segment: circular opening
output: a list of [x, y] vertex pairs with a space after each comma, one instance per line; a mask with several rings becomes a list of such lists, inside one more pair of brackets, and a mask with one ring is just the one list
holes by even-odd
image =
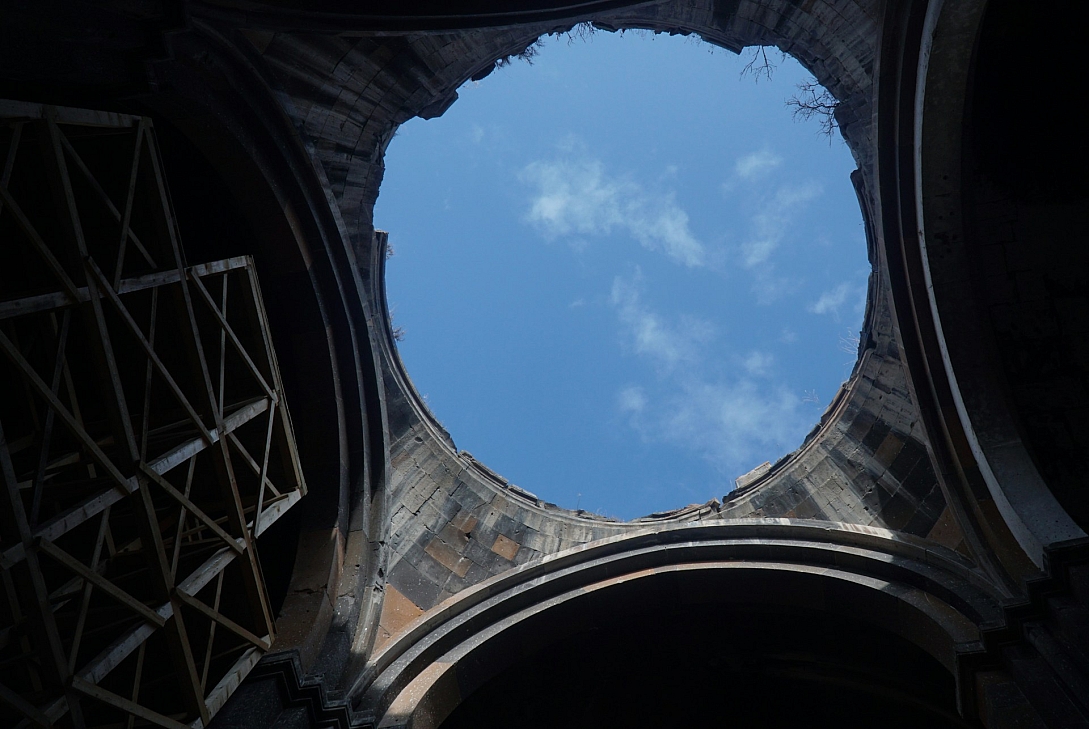
[[[832, 101], [797, 62], [773, 50], [751, 49], [740, 56], [687, 38], [630, 32], [548, 38], [478, 82], [469, 82], [441, 120], [408, 122], [390, 145], [374, 222], [389, 231], [393, 257], [387, 268], [389, 303], [400, 355], [420, 394], [462, 449], [547, 501], [625, 519], [723, 496], [742, 474], [781, 457], [800, 444], [853, 368], [869, 273], [861, 215], [849, 176], [855, 164], [841, 139], [821, 133]], [[789, 102], [814, 118], [798, 124]]]

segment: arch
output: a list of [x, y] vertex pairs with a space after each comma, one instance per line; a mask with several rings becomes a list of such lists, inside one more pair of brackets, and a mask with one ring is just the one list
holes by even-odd
[[[988, 581], [962, 557], [883, 530], [787, 520], [770, 520], [679, 526], [627, 535], [559, 553], [479, 584], [419, 617], [372, 657], [351, 690], [356, 709], [372, 710], [382, 726], [438, 726], [464, 698], [509, 667], [529, 647], [567, 638], [588, 626], [576, 615], [627, 615], [640, 603], [665, 607], [709, 603], [727, 611], [746, 604], [760, 611], [814, 611], [853, 620], [919, 647], [954, 677], [961, 668], [962, 656], [981, 650], [979, 624], [1000, 621], [1000, 606]], [[969, 685], [958, 686], [960, 706], [971, 706]]]
[[[913, 321], [919, 338], [907, 337], [908, 349], [918, 346], [919, 363], [911, 365], [925, 417], [934, 419], [930, 427], [939, 453], [946, 452], [947, 482], [955, 492], [964, 524], [978, 524], [978, 553], [993, 552], [1014, 576], [1027, 569], [1012, 542], [1038, 567], [1043, 567], [1046, 548], [1086, 536], [1056, 499], [1038, 471], [1025, 442], [1000, 355], [986, 297], [980, 295], [983, 274], [996, 264], [984, 260], [981, 242], [974, 242], [965, 216], [972, 211], [964, 203], [974, 192], [964, 134], [971, 128], [971, 104], [978, 36], [988, 2], [964, 3], [902, 3], [902, 24], [889, 23], [882, 60], [890, 77], [883, 91], [880, 135], [897, 136], [901, 159], [880, 158], [886, 245], [892, 246], [888, 259], [901, 331], [909, 331]], [[894, 36], [899, 31], [920, 39], [918, 46]], [[890, 76], [899, 70], [898, 82]]]
[[[441, 724], [444, 728], [517, 726], [532, 729], [553, 726], [739, 726], [779, 727], [864, 726], [875, 715], [883, 727], [943, 727], [964, 725], [955, 710], [953, 676], [924, 651], [886, 631], [819, 610], [714, 603], [715, 575], [701, 575], [706, 603], [666, 608], [645, 595], [635, 607], [609, 615], [584, 607], [572, 608], [585, 627], [570, 637], [539, 648], [520, 640], [507, 668], [467, 695]], [[735, 581], [736, 588], [768, 589], [768, 581], [751, 574]], [[672, 578], [661, 583], [673, 587], [685, 584]], [[524, 627], [530, 637], [539, 629], [530, 623]], [[564, 621], [560, 608], [552, 618]], [[622, 589], [612, 596], [623, 601]]]

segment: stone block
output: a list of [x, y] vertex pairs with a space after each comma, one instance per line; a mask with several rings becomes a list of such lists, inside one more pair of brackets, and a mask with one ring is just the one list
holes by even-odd
[[460, 577], [464, 577], [472, 563], [470, 559], [465, 558], [455, 546], [448, 543], [441, 536], [437, 536], [425, 547], [425, 552], [446, 568]]
[[441, 589], [439, 584], [427, 578], [406, 559], [402, 559], [391, 569], [387, 583], [391, 584], [413, 603], [424, 608], [428, 608], [434, 605]]
[[520, 546], [518, 543], [502, 534], [498, 534], [490, 550], [506, 560], [513, 562], [519, 550]]

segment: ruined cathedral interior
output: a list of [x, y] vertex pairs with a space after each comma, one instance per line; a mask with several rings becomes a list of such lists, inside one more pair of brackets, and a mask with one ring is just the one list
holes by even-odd
[[[185, 0], [2, 2], [0, 10], [0, 726], [285, 728], [650, 727], [1089, 727], [1089, 144], [1078, 103], [1089, 91], [1076, 3], [1005, 0]], [[386, 235], [372, 226], [386, 146], [402, 122], [443, 115], [463, 85], [545, 36], [579, 25], [691, 35], [730, 51], [774, 45], [803, 64], [837, 100], [836, 120], [858, 167], [853, 174], [872, 268], [858, 358], [851, 377], [798, 449], [722, 499], [624, 523], [546, 503], [458, 449], [415, 390], [392, 336], [384, 289]]]

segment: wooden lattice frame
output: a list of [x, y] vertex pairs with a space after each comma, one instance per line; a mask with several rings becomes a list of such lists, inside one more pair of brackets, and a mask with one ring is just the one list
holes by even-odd
[[150, 119], [13, 102], [0, 102], [0, 477], [5, 489], [0, 511], [0, 726], [205, 726], [276, 636], [256, 547], [256, 538], [306, 493], [253, 262], [245, 257], [185, 266]]

